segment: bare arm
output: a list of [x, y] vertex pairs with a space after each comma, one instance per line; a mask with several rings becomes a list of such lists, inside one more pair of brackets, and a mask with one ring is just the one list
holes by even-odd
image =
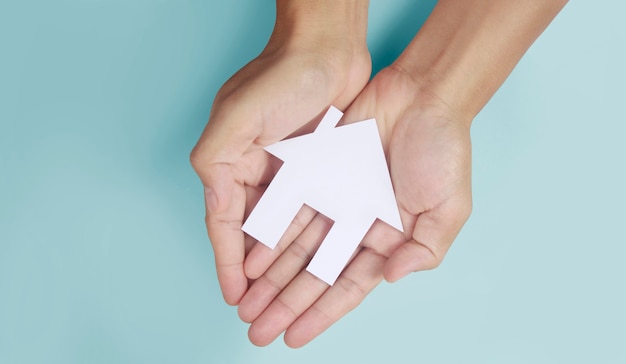
[[489, 100], [508, 76], [524, 54], [537, 38], [541, 34], [567, 2], [567, 0], [526, 0], [504, 1], [480, 0], [440, 0], [424, 25], [393, 66], [409, 74], [422, 89], [439, 98], [467, 121], [472, 119]]

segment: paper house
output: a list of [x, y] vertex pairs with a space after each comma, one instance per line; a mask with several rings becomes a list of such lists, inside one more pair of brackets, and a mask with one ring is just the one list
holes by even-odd
[[402, 225], [380, 137], [375, 118], [342, 126], [335, 127], [344, 113], [331, 106], [313, 133], [284, 140], [268, 146], [264, 149], [285, 162], [281, 167], [244, 224], [242, 230], [270, 248], [274, 248], [304, 203], [333, 220], [333, 225], [306, 269], [330, 285], [334, 283], [374, 221], [378, 218], [402, 232]]

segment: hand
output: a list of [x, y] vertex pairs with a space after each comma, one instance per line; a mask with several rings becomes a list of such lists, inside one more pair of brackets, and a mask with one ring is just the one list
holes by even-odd
[[410, 272], [437, 267], [469, 215], [471, 209], [469, 124], [496, 91], [528, 48], [565, 4], [566, 0], [529, 0], [514, 2], [440, 0], [419, 32], [392, 66], [375, 77], [344, 115], [345, 123], [376, 117], [379, 124], [401, 213], [405, 234], [400, 233], [379, 222], [375, 223], [352, 260], [332, 288], [303, 270], [331, 223], [318, 215], [293, 243], [288, 239], [279, 243], [278, 251], [285, 251], [280, 257], [252, 254], [247, 257], [246, 266], [270, 266], [242, 299], [239, 308], [240, 317], [247, 322], [252, 322], [249, 332], [250, 340], [257, 345], [266, 345], [285, 330], [285, 343], [296, 348], [305, 344], [358, 304], [384, 278], [393, 282]]
[[390, 67], [378, 74], [362, 92], [345, 114], [343, 122], [354, 122], [376, 116], [388, 159], [405, 232], [401, 233], [380, 221], [376, 222], [361, 244], [361, 248], [332, 288], [303, 269], [332, 223], [324, 218], [316, 218], [292, 244], [280, 249], [285, 251], [254, 284], [240, 302], [239, 311], [242, 320], [252, 323], [249, 332], [250, 340], [257, 345], [267, 345], [286, 329], [285, 341], [289, 346], [298, 347], [304, 345], [357, 305], [383, 278], [394, 281], [413, 271], [431, 269], [438, 266], [469, 215], [471, 208], [469, 119], [455, 113], [442, 101], [420, 90], [409, 75], [398, 68]]
[[[258, 199], [278, 168], [277, 161], [269, 156], [261, 148], [297, 132], [305, 132], [307, 123], [314, 121], [331, 103], [346, 108], [369, 80], [371, 65], [365, 42], [365, 24], [367, 17], [367, 3], [347, 1], [342, 2], [324, 1], [307, 4], [295, 4], [288, 1], [277, 1], [277, 25], [265, 50], [224, 84], [215, 98], [209, 123], [191, 155], [191, 163], [205, 186], [206, 225], [214, 251], [218, 278], [226, 303], [237, 305], [248, 287], [248, 279], [244, 273], [244, 256], [255, 243], [251, 238], [245, 239], [241, 228], [244, 217]], [[315, 212], [309, 209], [298, 215], [304, 226], [312, 220]], [[293, 223], [284, 239], [297, 236], [302, 229]], [[248, 276], [260, 275], [266, 268], [251, 265]], [[273, 254], [258, 247], [253, 255]], [[353, 23], [345, 22], [351, 15]]]

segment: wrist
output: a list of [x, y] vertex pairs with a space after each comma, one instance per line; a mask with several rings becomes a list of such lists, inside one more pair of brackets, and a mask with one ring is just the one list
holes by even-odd
[[491, 1], [487, 0], [464, 1], [440, 0], [424, 25], [393, 66], [410, 75], [422, 91], [443, 101], [460, 118], [470, 122], [485, 105], [504, 81], [526, 51], [564, 5], [566, 0]]
[[467, 99], [461, 99], [454, 92], [454, 88], [448, 88], [449, 79], [439, 75], [433, 68], [427, 69], [422, 73], [417, 69], [406, 66], [398, 60], [379, 73], [386, 79], [386, 92], [394, 93], [393, 101], [396, 105], [395, 108], [403, 113], [409, 109], [416, 111], [421, 115], [429, 115], [430, 118], [455, 123], [469, 129], [475, 115], [470, 109], [461, 104], [462, 101], [467, 103]]
[[481, 110], [491, 95], [483, 93], [483, 89], [474, 89], [475, 84], [471, 76], [464, 75], [463, 64], [459, 62], [454, 63], [444, 58], [430, 57], [421, 51], [422, 57], [404, 52], [390, 67], [405, 75], [405, 77], [410, 79], [415, 88], [414, 101], [425, 108], [442, 110], [452, 119], [464, 125], [469, 127], [477, 113]]
[[264, 54], [285, 53], [316, 53], [329, 58], [336, 58], [349, 59], [365, 55], [369, 56], [366, 42], [368, 1], [360, 0], [327, 0], [305, 1], [276, 0], [276, 23], [268, 44], [264, 50]]

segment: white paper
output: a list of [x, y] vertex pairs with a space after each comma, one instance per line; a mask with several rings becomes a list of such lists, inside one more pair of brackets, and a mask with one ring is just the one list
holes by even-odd
[[371, 119], [342, 126], [335, 127], [344, 113], [331, 106], [313, 133], [281, 141], [266, 147], [266, 151], [285, 161], [241, 229], [262, 243], [273, 249], [301, 207], [306, 204], [335, 222], [308, 266], [307, 270], [330, 285], [334, 283], [367, 232], [377, 218], [402, 231], [402, 225], [384, 153], [375, 119]]

